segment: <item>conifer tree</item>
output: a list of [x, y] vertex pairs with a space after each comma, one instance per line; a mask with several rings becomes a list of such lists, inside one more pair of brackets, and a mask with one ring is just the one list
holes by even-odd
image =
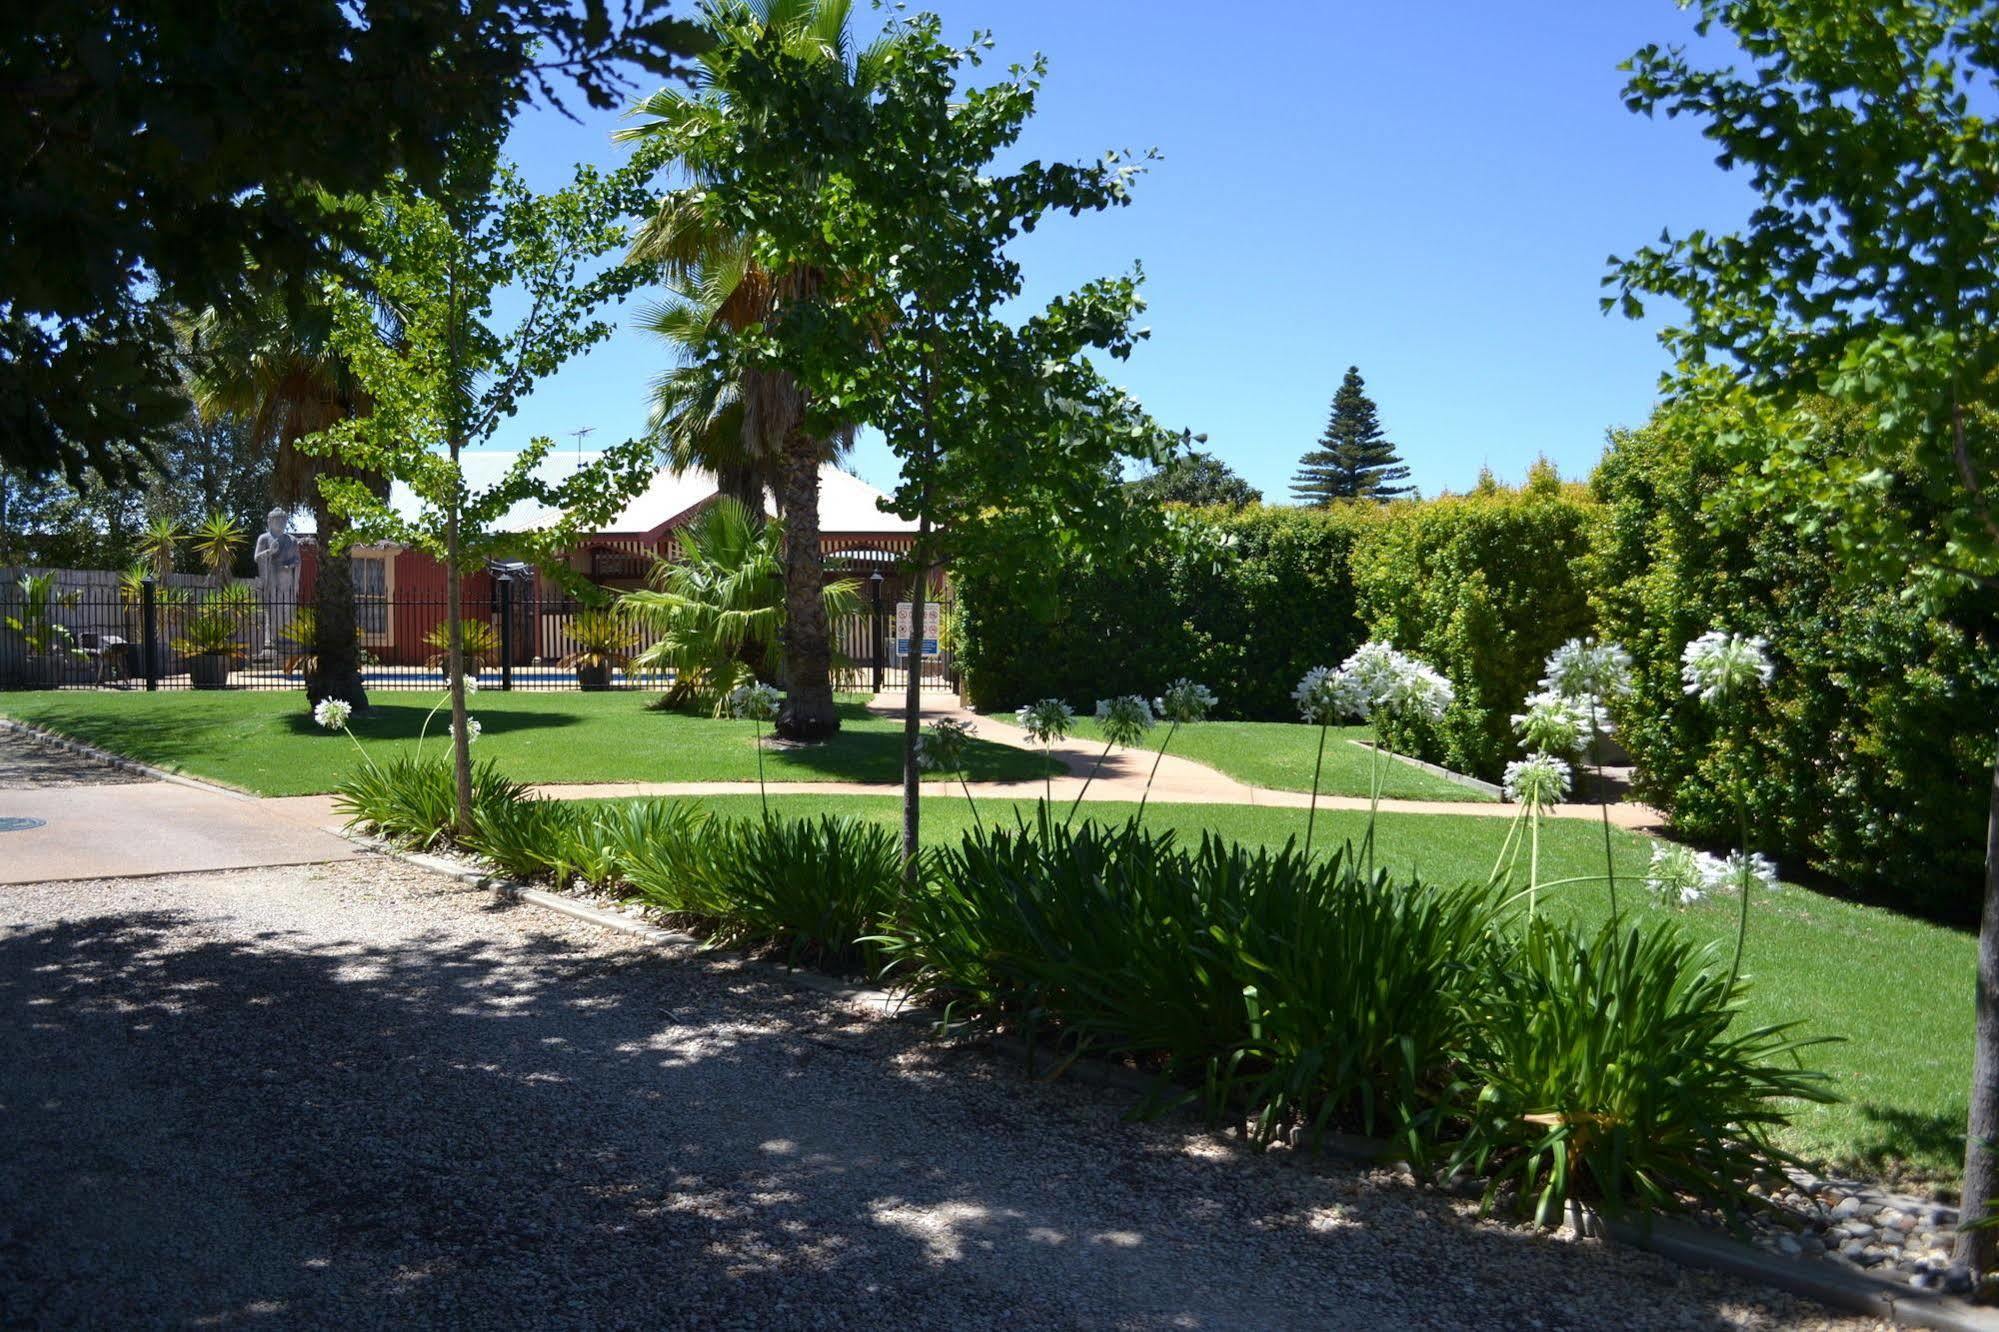
[[1333, 399], [1329, 423], [1316, 448], [1305, 453], [1292, 483], [1293, 495], [1300, 503], [1322, 508], [1339, 499], [1366, 499], [1385, 501], [1415, 494], [1413, 487], [1398, 485], [1411, 474], [1380, 427], [1375, 403], [1367, 394], [1357, 367], [1350, 367]]

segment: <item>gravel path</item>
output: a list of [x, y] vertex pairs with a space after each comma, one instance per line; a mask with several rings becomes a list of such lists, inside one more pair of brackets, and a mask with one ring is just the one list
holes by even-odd
[[1232, 1154], [1182, 1125], [1126, 1125], [1116, 1097], [1082, 1088], [1031, 1084], [980, 1051], [947, 1049], [723, 956], [665, 952], [383, 859], [343, 864], [0, 889], [0, 1313], [0, 1327], [236, 1326], [1173, 1328], [1857, 1326], [1759, 1290], [1689, 1272], [1641, 1254], [1562, 1242], [1467, 1218], [1463, 1206], [1361, 1168], [1314, 1174]]
[[0, 790], [18, 789], [131, 784], [151, 780], [143, 774], [116, 767], [11, 730], [0, 729]]

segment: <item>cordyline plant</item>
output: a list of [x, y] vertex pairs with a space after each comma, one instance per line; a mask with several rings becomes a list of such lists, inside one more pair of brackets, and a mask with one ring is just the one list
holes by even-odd
[[[610, 334], [613, 326], [598, 313], [644, 277], [639, 268], [600, 262], [624, 244], [623, 218], [643, 201], [631, 174], [602, 175], [583, 167], [569, 188], [541, 196], [475, 146], [467, 148], [454, 189], [434, 197], [398, 180], [361, 204], [366, 288], [338, 278], [327, 286], [332, 349], [344, 359], [373, 409], [299, 442], [300, 451], [336, 459], [343, 466], [318, 482], [331, 510], [351, 523], [335, 544], [392, 541], [424, 551], [445, 564], [448, 633], [443, 666], [450, 681], [457, 833], [468, 835], [473, 825], [470, 733], [464, 703], [463, 572], [496, 555], [552, 566], [580, 533], [603, 525], [651, 478], [651, 445], [642, 438], [625, 442], [553, 483], [539, 471], [554, 445], [547, 437], [531, 440], [496, 484], [474, 492], [459, 461], [466, 450], [492, 441], [536, 382]], [[497, 522], [518, 503], [531, 499], [560, 516], [538, 531], [498, 531]], [[398, 510], [357, 475], [399, 481], [415, 499], [414, 511]], [[504, 290], [520, 301], [524, 313], [510, 328], [494, 323], [495, 297]], [[378, 315], [384, 306], [397, 312], [392, 329]]]

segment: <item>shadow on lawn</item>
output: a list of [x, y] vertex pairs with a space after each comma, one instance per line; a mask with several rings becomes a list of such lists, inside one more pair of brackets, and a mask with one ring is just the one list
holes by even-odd
[[1854, 1163], [1868, 1171], [1894, 1177], [1911, 1165], [1940, 1162], [1951, 1168], [1962, 1161], [1966, 1139], [1966, 1111], [1961, 1099], [1953, 1109], [1943, 1112], [1918, 1112], [1874, 1104], [1861, 1104], [1856, 1107], [1867, 1126], [1866, 1135], [1854, 1146]]
[[[250, 930], [208, 910], [114, 909], [79, 898], [62, 922], [15, 926], [0, 936], [0, 1115], [11, 1149], [0, 1155], [0, 1213], [9, 1219], [0, 1326], [143, 1326], [273, 1320], [289, 1325], [577, 1325], [605, 1315], [631, 1327], [769, 1323], [976, 1326], [1399, 1326], [1413, 1306], [1452, 1326], [1518, 1327], [1546, 1313], [1544, 1290], [1566, 1287], [1562, 1311], [1580, 1326], [1608, 1325], [1628, 1311], [1598, 1294], [1645, 1282], [1686, 1310], [1718, 1314], [1739, 1291], [1689, 1283], [1672, 1267], [1458, 1224], [1446, 1203], [1416, 1195], [1375, 1219], [1348, 1211], [1366, 1171], [1302, 1172], [1208, 1151], [1171, 1126], [1119, 1124], [1117, 1106], [1042, 1086], [795, 991], [726, 957], [617, 948], [540, 927], [546, 919], [467, 888], [405, 889], [461, 899], [469, 926], [359, 942], [340, 928]], [[1472, 1284], [1464, 1271], [1507, 1271], [1508, 1282]]]
[[[423, 733], [428, 718], [428, 737], [435, 739], [448, 735], [450, 720], [449, 705], [432, 710], [435, 699], [423, 703], [383, 702], [375, 695], [367, 712], [355, 718], [351, 728], [362, 741], [414, 740]], [[588, 719], [577, 713], [541, 708], [481, 707], [477, 698], [468, 700], [468, 711], [478, 718], [483, 733], [493, 735], [583, 724]], [[307, 711], [286, 713], [280, 724], [291, 735], [320, 735], [325, 733]]]

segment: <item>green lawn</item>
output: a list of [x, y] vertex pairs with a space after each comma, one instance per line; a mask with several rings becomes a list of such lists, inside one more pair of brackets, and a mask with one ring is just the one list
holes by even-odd
[[[1171, 754], [1205, 764], [1247, 784], [1272, 789], [1310, 791], [1321, 729], [1303, 724], [1235, 721], [1212, 721], [1183, 725], [1172, 738]], [[1372, 741], [1372, 729], [1359, 726], [1331, 727], [1327, 732], [1319, 790], [1323, 794], [1365, 797], [1368, 793], [1370, 753], [1350, 741]], [[1482, 802], [1495, 799], [1480, 789], [1443, 777], [1408, 762], [1388, 761], [1383, 774], [1384, 797]], [[1074, 730], [1075, 737], [1101, 745], [1101, 734], [1093, 718], [1078, 716]], [[1168, 726], [1159, 723], [1148, 734], [1141, 747], [1154, 753], [1167, 738]], [[992, 714], [1004, 721], [1014, 721], [1012, 713]]]
[[[269, 796], [329, 792], [361, 763], [360, 752], [345, 737], [314, 725], [298, 692], [82, 692], [10, 693], [0, 698], [0, 713], [147, 762]], [[487, 690], [471, 699], [471, 711], [483, 726], [474, 757], [495, 759], [511, 778], [534, 782], [680, 781], [755, 781], [756, 758], [753, 723], [647, 710], [648, 695], [623, 692], [504, 693]], [[764, 772], [771, 781], [898, 781], [901, 773], [901, 721], [867, 713], [859, 700], [844, 699], [840, 734], [825, 744], [767, 749]], [[376, 692], [368, 715], [355, 718], [351, 729], [378, 754], [415, 741], [438, 694]], [[967, 750], [973, 780], [1037, 779], [1046, 771], [1040, 755], [977, 740]], [[430, 745], [438, 746], [446, 730], [449, 714], [441, 712], [430, 728]]]
[[[1782, 1143], [1808, 1160], [1939, 1181], [1953, 1179], [1960, 1168], [1971, 1044], [1974, 936], [1793, 887], [1754, 899], [1745, 969], [1753, 978], [1749, 1015], [1755, 1022], [1803, 1021], [1806, 1033], [1842, 1038], [1811, 1053], [1811, 1062], [1833, 1076], [1843, 1104], [1802, 1107]], [[1378, 843], [1386, 864], [1446, 881], [1487, 876], [1508, 821], [1476, 816], [1386, 814], [1379, 820]], [[1303, 833], [1304, 811], [1244, 807], [1154, 804], [1146, 810], [1146, 823], [1197, 838], [1203, 829], [1247, 843], [1273, 845]], [[1694, 934], [1715, 941], [1723, 966], [1733, 943], [1736, 903], [1718, 898], [1681, 912], [1655, 905], [1641, 887], [1650, 842], [1623, 831], [1616, 832], [1622, 905], [1650, 919], [1673, 917]], [[1593, 822], [1554, 821], [1543, 829], [1544, 879], [1602, 873], [1601, 832]], [[893, 798], [773, 798], [773, 812], [802, 816], [830, 810], [899, 826], [900, 806]], [[938, 790], [924, 802], [925, 840], [956, 837], [971, 822], [964, 798]], [[1606, 892], [1601, 882], [1558, 888], [1547, 896], [1546, 909], [1597, 921], [1607, 915]], [[1360, 836], [1365, 814], [1320, 811], [1317, 838], [1322, 845]], [[700, 802], [732, 815], [754, 815], [756, 797], [713, 798]], [[1130, 817], [1132, 805], [1092, 804], [1085, 815], [1115, 821]], [[1014, 818], [1010, 805], [983, 801], [979, 811], [986, 820]]]

